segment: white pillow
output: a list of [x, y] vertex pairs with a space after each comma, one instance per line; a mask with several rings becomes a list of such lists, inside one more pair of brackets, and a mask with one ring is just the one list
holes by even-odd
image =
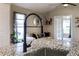
[[35, 38], [31, 37], [30, 37], [26, 37], [26, 41], [27, 45], [31, 43], [31, 41], [32, 43]]

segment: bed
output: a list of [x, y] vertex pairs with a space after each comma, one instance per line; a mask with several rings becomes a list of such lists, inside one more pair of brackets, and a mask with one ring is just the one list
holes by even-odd
[[[34, 38], [33, 39], [28, 37], [27, 42], [31, 42], [32, 40], [31, 47], [29, 47], [27, 48], [27, 52], [24, 54], [25, 56], [45, 56], [45, 53], [46, 53], [46, 57], [48, 54], [49, 56], [53, 56], [54, 54], [53, 54], [55, 51], [58, 51], [60, 53], [62, 52], [62, 54], [59, 54], [57, 55], [57, 52], [56, 55], [58, 56], [58, 55], [61, 55], [61, 56], [64, 55], [64, 56], [68, 54], [69, 50], [67, 49], [67, 47], [64, 46], [62, 46], [62, 42], [61, 42], [52, 38], [52, 37], [42, 37], [42, 38], [35, 39]], [[29, 39], [31, 39], [29, 40]], [[47, 51], [45, 52], [45, 51]], [[51, 52], [53, 52], [51, 53]], [[51, 51], [50, 51], [51, 50]], [[49, 51], [49, 52], [48, 51]], [[49, 53], [50, 52], [50, 53]]]

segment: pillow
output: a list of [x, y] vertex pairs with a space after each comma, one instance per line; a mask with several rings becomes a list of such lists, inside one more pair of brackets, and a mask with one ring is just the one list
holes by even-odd
[[48, 32], [44, 32], [45, 37], [49, 37], [50, 35], [50, 33]]
[[39, 39], [41, 37], [38, 33], [37, 36]]
[[26, 39], [27, 45], [31, 44], [35, 38], [31, 37], [26, 37]]
[[41, 38], [42, 36], [42, 34], [37, 34], [38, 38]]
[[36, 33], [35, 35], [33, 32], [31, 36], [35, 38], [36, 40], [37, 38]]

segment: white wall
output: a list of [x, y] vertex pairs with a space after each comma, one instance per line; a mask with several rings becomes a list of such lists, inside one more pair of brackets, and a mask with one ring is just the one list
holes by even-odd
[[[59, 6], [52, 11], [46, 14], [48, 16], [53, 18], [54, 21], [54, 16], [63, 16], [72, 15], [73, 25], [74, 30], [73, 32], [74, 36], [73, 34], [74, 37], [74, 40], [77, 41], [79, 41], [79, 28], [77, 28], [75, 23], [76, 21], [75, 17], [79, 17], [79, 6], [71, 6], [67, 7]], [[54, 35], [54, 31], [53, 28], [54, 30], [53, 24], [54, 26], [53, 22], [51, 26], [50, 24], [47, 28], [47, 31], [50, 31], [52, 33], [52, 37]]]
[[10, 44], [10, 5], [8, 4], [0, 4], [0, 47], [3, 47], [11, 45]]

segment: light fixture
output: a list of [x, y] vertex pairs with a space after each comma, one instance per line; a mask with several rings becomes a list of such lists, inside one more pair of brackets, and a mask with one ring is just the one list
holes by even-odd
[[70, 4], [63, 4], [63, 6], [68, 6]]
[[78, 6], [76, 4], [70, 3], [62, 3], [62, 5], [66, 7], [67, 6], [71, 5], [72, 6]]

